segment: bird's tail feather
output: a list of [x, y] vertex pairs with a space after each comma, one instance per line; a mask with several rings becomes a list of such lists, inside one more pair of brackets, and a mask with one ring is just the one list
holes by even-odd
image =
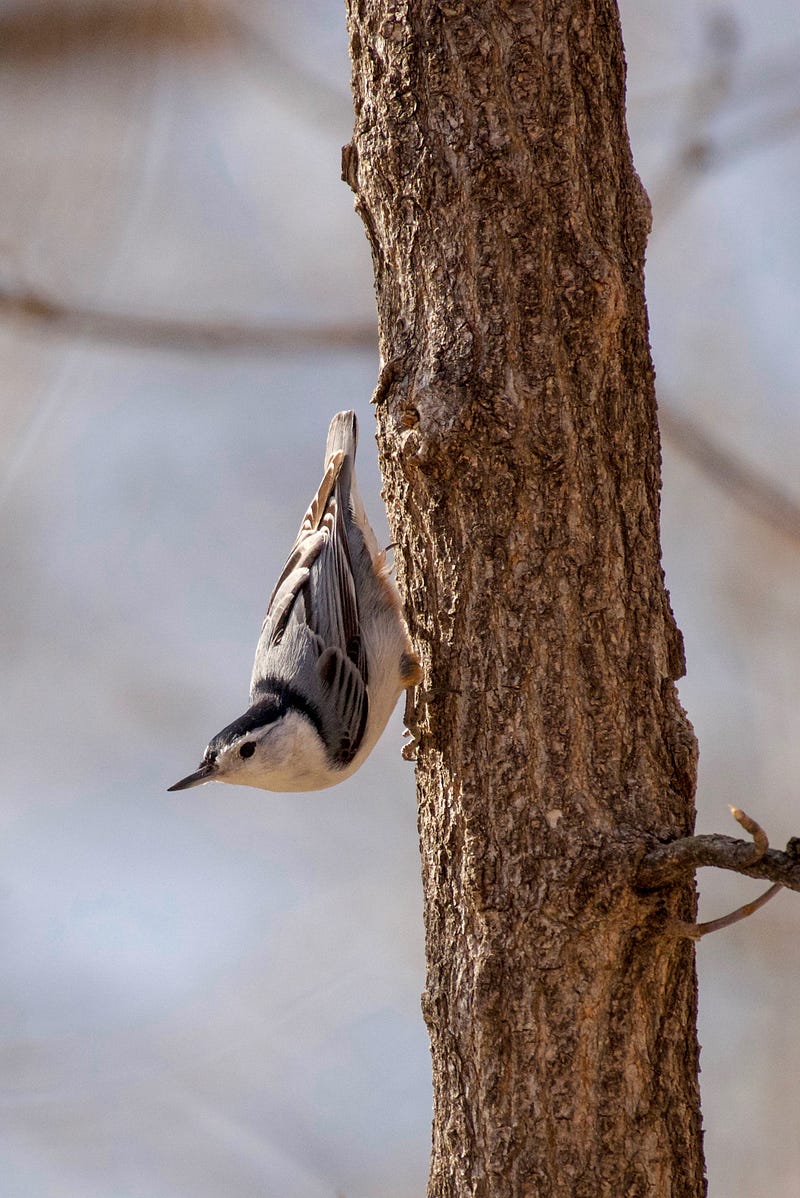
[[[358, 537], [363, 543], [372, 562], [372, 567], [385, 602], [402, 612], [400, 597], [392, 577], [392, 568], [387, 561], [386, 553], [380, 548], [367, 516], [359, 493], [355, 475], [355, 460], [358, 435], [358, 423], [354, 411], [343, 411], [333, 417], [329, 428], [325, 461], [327, 470], [333, 455], [342, 452], [344, 456], [334, 484], [341, 494], [347, 495]], [[357, 552], [352, 544], [350, 548]]]
[[356, 460], [356, 447], [358, 443], [358, 421], [354, 412], [338, 412], [331, 421], [331, 426], [328, 430], [328, 442], [325, 448], [325, 462], [326, 468], [335, 453], [343, 453], [350, 473]]

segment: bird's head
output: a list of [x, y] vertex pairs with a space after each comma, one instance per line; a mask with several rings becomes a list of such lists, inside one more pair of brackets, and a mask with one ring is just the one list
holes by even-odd
[[217, 781], [281, 792], [311, 790], [330, 784], [327, 780], [330, 769], [320, 731], [310, 713], [295, 706], [283, 695], [269, 695], [259, 699], [245, 714], [222, 730], [209, 742], [198, 769], [168, 789], [178, 791], [212, 781]]

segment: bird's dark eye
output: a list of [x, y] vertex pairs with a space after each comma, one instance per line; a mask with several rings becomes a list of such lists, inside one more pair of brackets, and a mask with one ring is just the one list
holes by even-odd
[[239, 749], [240, 756], [243, 758], [249, 758], [255, 753], [255, 746], [254, 742], [245, 742]]

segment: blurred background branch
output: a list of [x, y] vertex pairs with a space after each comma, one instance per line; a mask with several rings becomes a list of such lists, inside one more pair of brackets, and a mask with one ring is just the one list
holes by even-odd
[[377, 352], [377, 331], [374, 323], [331, 325], [252, 325], [223, 320], [181, 319], [96, 309], [67, 304], [32, 292], [0, 293], [0, 316], [36, 327], [66, 338], [89, 338], [100, 343], [109, 342], [140, 349], [191, 352], [297, 353], [312, 349], [351, 350], [369, 349]]
[[[206, 353], [237, 352], [275, 354], [297, 354], [312, 350], [344, 351], [363, 350], [377, 352], [377, 331], [374, 323], [334, 325], [251, 325], [223, 321], [182, 320], [69, 306], [34, 293], [0, 293], [0, 316], [41, 327], [63, 337], [87, 337], [98, 342], [109, 342], [140, 349]], [[660, 395], [659, 418], [662, 435], [714, 483], [728, 493], [738, 504], [792, 540], [800, 542], [800, 503], [732, 452], [723, 448], [720, 440]]]
[[748, 465], [739, 454], [723, 448], [721, 441], [705, 429], [698, 421], [686, 416], [678, 406], [670, 403], [660, 393], [659, 398], [659, 423], [662, 434], [668, 443], [700, 469], [713, 484], [723, 490], [739, 505], [791, 540], [800, 543], [800, 501], [796, 500], [757, 469]]
[[0, 57], [6, 61], [16, 60], [25, 65], [40, 68], [50, 60], [61, 60], [66, 55], [101, 48], [105, 54], [118, 54], [160, 45], [174, 45], [181, 49], [204, 48], [219, 40], [223, 25], [216, 6], [199, 0], [49, 0], [30, 0], [23, 5], [4, 4], [0, 12]]

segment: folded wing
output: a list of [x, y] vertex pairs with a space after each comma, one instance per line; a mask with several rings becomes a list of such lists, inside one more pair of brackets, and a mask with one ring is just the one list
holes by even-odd
[[259, 702], [275, 683], [290, 678], [301, 684], [318, 707], [333, 761], [344, 766], [354, 758], [363, 737], [368, 714], [367, 669], [350, 548], [354, 530], [349, 496], [355, 450], [355, 415], [347, 412], [334, 418], [329, 435], [325, 474], [303, 520], [298, 536], [270, 599], [255, 656], [250, 695], [252, 703]]

